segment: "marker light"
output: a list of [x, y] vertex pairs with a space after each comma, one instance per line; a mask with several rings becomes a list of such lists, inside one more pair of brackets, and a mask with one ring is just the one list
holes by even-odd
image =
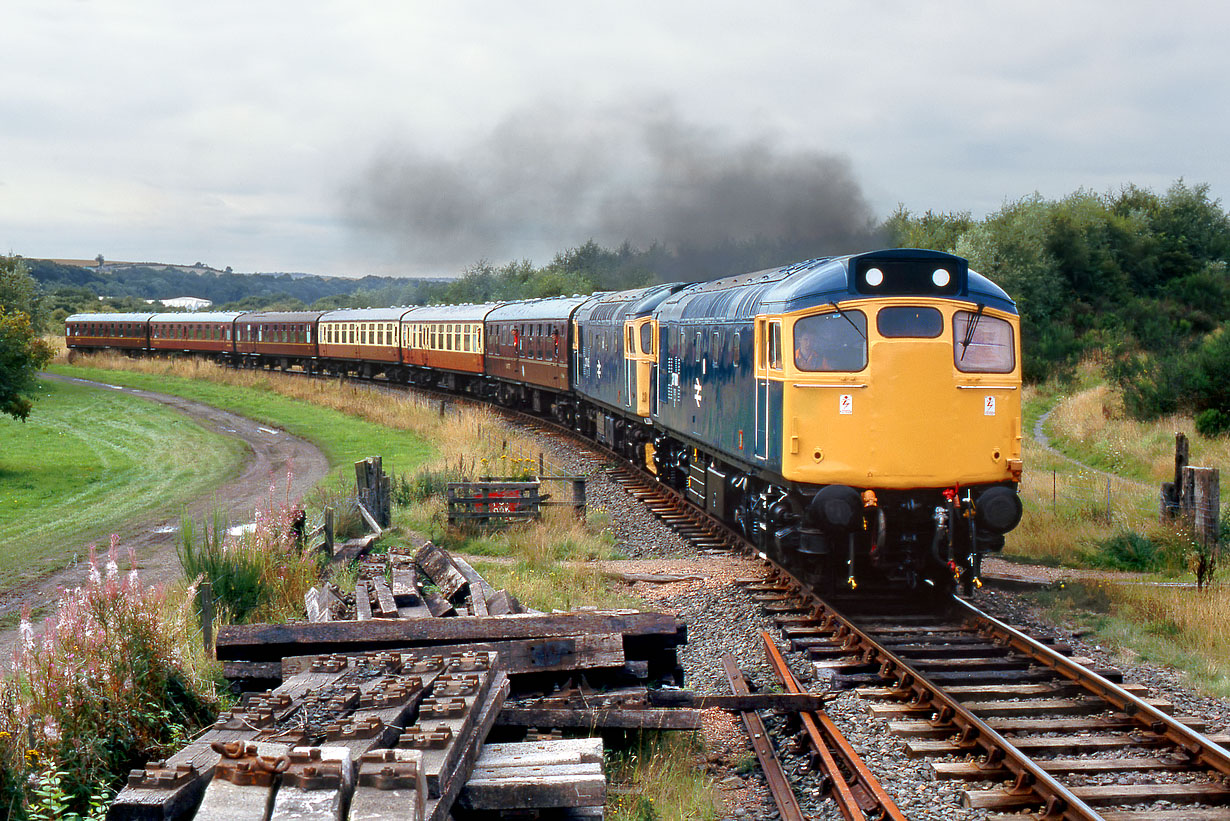
[[879, 269], [873, 267], [866, 270], [865, 275], [865, 280], [869, 286], [876, 287], [882, 284], [884, 280], [884, 273]]
[[938, 268], [932, 273], [932, 282], [938, 287], [943, 287], [949, 284], [951, 277], [950, 273], [946, 269]]

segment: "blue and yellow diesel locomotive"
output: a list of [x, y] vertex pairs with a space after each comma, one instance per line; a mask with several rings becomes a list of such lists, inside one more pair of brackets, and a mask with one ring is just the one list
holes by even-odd
[[284, 314], [75, 315], [65, 322], [68, 348], [209, 354], [232, 364], [364, 376], [458, 391], [556, 418], [652, 471], [699, 506], [737, 527], [759, 547], [824, 589], [853, 590], [865, 579], [939, 591], [976, 586], [982, 555], [999, 549], [1023, 511], [1016, 490], [1022, 471], [1019, 318], [1012, 299], [956, 255], [899, 249], [829, 258], [701, 283], [660, 285], [614, 293], [478, 305], [390, 308]]
[[866, 574], [912, 586], [976, 586], [982, 554], [1002, 548], [1004, 535], [1018, 524], [1022, 508], [1015, 488], [1021, 476], [1021, 382], [1018, 314], [1008, 295], [957, 257], [928, 251], [894, 250], [817, 261], [702, 283], [671, 293], [653, 311], [656, 363], [651, 414], [656, 435], [647, 452], [657, 474], [713, 514], [736, 523], [759, 547], [793, 567], [810, 567], [818, 585], [853, 589]]

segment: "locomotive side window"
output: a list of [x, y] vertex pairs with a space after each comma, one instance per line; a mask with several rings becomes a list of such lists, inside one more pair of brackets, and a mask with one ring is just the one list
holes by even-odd
[[642, 354], [648, 354], [652, 353], [652, 348], [653, 326], [652, 322], [647, 322], [640, 326], [640, 348]]
[[769, 323], [768, 328], [768, 368], [779, 371], [782, 367], [781, 332], [781, 321], [774, 321]]
[[943, 318], [939, 310], [931, 307], [913, 306], [895, 306], [881, 309], [877, 315], [877, 329], [880, 335], [887, 338], [936, 338], [943, 332]]
[[957, 311], [953, 318], [954, 348], [954, 361], [959, 371], [970, 373], [1011, 373], [1015, 366], [1013, 331], [1011, 324], [1004, 320], [969, 311]]
[[845, 310], [841, 313], [831, 312], [803, 318], [794, 324], [794, 354], [795, 366], [801, 371], [860, 371], [867, 366], [866, 316], [862, 311]]

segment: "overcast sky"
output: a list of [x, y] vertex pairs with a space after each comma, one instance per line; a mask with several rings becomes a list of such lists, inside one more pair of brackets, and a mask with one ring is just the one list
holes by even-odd
[[323, 274], [453, 275], [478, 259], [548, 261], [556, 250], [585, 242], [705, 241], [707, 229], [770, 233], [781, 223], [888, 215], [896, 206], [986, 214], [1033, 191], [1057, 198], [1078, 189], [1115, 190], [1128, 181], [1162, 192], [1176, 179], [1209, 184], [1216, 198], [1230, 194], [1229, 8], [1202, 2], [742, 2], [410, 2], [213, 0], [207, 3], [125, 0], [4, 0], [0, 5], [0, 252], [42, 257], [199, 262], [240, 271], [299, 271]]

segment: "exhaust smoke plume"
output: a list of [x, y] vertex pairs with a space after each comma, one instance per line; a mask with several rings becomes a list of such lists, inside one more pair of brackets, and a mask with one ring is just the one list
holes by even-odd
[[813, 256], [866, 250], [875, 244], [875, 220], [847, 159], [817, 150], [788, 150], [769, 139], [733, 142], [715, 131], [682, 121], [668, 106], [642, 105], [594, 112], [539, 107], [514, 113], [478, 140], [447, 155], [432, 155], [402, 145], [385, 148], [369, 165], [362, 179], [347, 192], [349, 216], [363, 231], [392, 240], [407, 264], [456, 270], [479, 259], [533, 258], [541, 264], [555, 253], [593, 239], [605, 246], [664, 247], [673, 260], [671, 276], [714, 276], [714, 261], [755, 246], [759, 263], [779, 264]]

